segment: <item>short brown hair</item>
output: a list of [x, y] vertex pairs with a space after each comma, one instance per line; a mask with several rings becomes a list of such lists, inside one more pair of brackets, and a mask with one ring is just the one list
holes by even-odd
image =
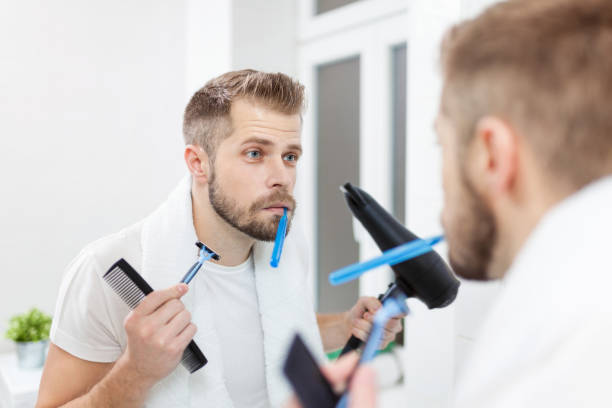
[[246, 98], [269, 107], [278, 112], [288, 114], [301, 114], [305, 106], [304, 97], [304, 86], [297, 81], [282, 73], [268, 73], [248, 69], [226, 73], [209, 81], [193, 95], [185, 110], [183, 124], [183, 135], [186, 144], [196, 144], [203, 147], [213, 160], [218, 143], [232, 132], [231, 122], [229, 117], [232, 102], [241, 98]]
[[510, 0], [492, 6], [478, 17], [455, 26], [447, 35], [442, 47], [442, 60], [445, 82], [442, 110], [449, 117], [461, 136], [461, 144], [464, 148], [473, 135], [478, 118], [488, 115], [494, 115], [508, 121], [519, 133], [523, 135], [548, 175], [559, 179], [567, 186], [577, 189], [594, 180], [612, 172], [612, 0]]

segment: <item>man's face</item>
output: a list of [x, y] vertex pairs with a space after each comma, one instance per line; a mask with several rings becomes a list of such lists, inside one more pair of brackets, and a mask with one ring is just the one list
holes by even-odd
[[[468, 163], [461, 163], [459, 151], [459, 137], [454, 130], [449, 119], [440, 113], [436, 121], [436, 129], [442, 149], [443, 157], [443, 173], [444, 207], [442, 213], [442, 222], [449, 248], [449, 261], [455, 273], [467, 279], [486, 280], [491, 263], [497, 232], [494, 218], [490, 209], [473, 188], [473, 183], [468, 173]], [[466, 158], [471, 157], [467, 153], [461, 156]]]
[[288, 228], [294, 214], [296, 203], [292, 195], [296, 180], [296, 164], [302, 152], [300, 140], [301, 120], [299, 115], [288, 115], [277, 112], [259, 104], [243, 100], [237, 100], [232, 103], [230, 115], [232, 123], [232, 134], [221, 142], [217, 149], [209, 180], [209, 199], [216, 213], [233, 227], [253, 238], [263, 241], [271, 241], [275, 239], [277, 227], [285, 206], [288, 212]]

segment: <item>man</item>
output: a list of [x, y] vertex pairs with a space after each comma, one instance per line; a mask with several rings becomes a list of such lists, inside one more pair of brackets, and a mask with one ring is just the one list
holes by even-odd
[[[436, 126], [443, 152], [443, 184], [445, 195], [442, 219], [449, 246], [449, 258], [454, 270], [465, 278], [480, 280], [503, 278], [505, 286], [487, 318], [455, 392], [455, 407], [612, 407], [609, 371], [612, 364], [612, 272], [609, 259], [612, 218], [612, 5], [609, 0], [513, 0], [492, 6], [480, 16], [451, 30], [443, 46], [444, 88]], [[359, 369], [351, 384], [352, 408], [375, 406], [374, 377], [370, 368]], [[355, 360], [326, 368], [327, 377], [337, 384], [347, 379]]]
[[[289, 393], [280, 371], [286, 346], [297, 329], [322, 357], [321, 340], [326, 349], [339, 348], [352, 333], [364, 338], [371, 326], [371, 313], [381, 305], [375, 298], [362, 298], [348, 313], [320, 316], [321, 338], [307, 288], [307, 253], [298, 228], [290, 224], [297, 205], [292, 195], [296, 179], [296, 166], [301, 154], [301, 115], [303, 107], [303, 86], [285, 75], [247, 70], [227, 73], [207, 83], [190, 101], [184, 114], [185, 160], [190, 173], [162, 206], [140, 223], [87, 246], [69, 267], [61, 288], [51, 334], [51, 344], [40, 387], [38, 406], [111, 407], [256, 407], [279, 406]], [[157, 291], [150, 293], [132, 313], [101, 277], [118, 258], [125, 258]], [[221, 255], [219, 263], [208, 262], [190, 285], [176, 284], [198, 257], [195, 241], [201, 241]], [[191, 375], [178, 364], [183, 350], [193, 338], [208, 358], [208, 365]], [[277, 227], [284, 210], [288, 211], [290, 227], [278, 269], [268, 266]], [[401, 329], [398, 319], [387, 327], [387, 343]]]

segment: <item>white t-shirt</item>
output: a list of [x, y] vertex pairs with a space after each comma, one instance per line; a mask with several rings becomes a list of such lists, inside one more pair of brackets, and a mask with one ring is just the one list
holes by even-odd
[[215, 327], [219, 338], [227, 389], [236, 408], [261, 408], [269, 406], [265, 375], [263, 336], [255, 282], [253, 260], [251, 255], [244, 263], [233, 267], [222, 266], [207, 261], [191, 284], [195, 295], [201, 290], [213, 298]]

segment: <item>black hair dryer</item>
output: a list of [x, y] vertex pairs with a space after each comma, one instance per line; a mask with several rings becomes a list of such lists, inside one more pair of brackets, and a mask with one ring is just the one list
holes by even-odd
[[[382, 302], [398, 291], [402, 291], [409, 297], [416, 297], [426, 304], [429, 309], [442, 308], [452, 303], [456, 297], [460, 283], [455, 277], [443, 259], [433, 250], [417, 257], [391, 266], [395, 276], [395, 282], [390, 284], [386, 292], [377, 298]], [[419, 238], [402, 225], [367, 193], [361, 189], [347, 182], [341, 187], [350, 210], [368, 232], [382, 251], [388, 250]], [[361, 346], [362, 341], [353, 335], [344, 347], [340, 354], [342, 355]]]

